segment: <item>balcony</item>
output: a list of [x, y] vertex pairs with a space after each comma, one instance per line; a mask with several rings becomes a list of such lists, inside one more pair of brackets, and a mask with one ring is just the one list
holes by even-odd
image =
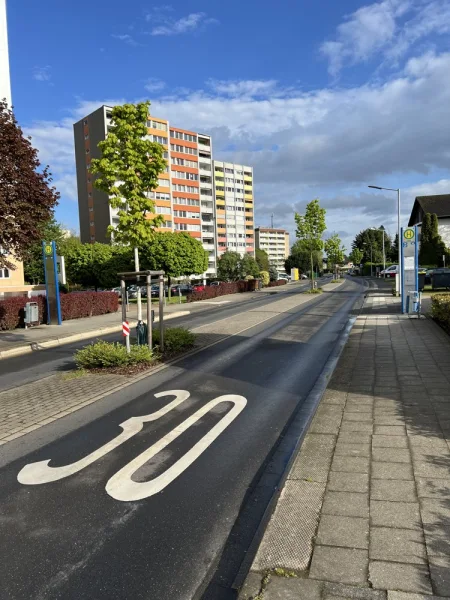
[[214, 244], [208, 243], [203, 242], [202, 244], [204, 249], [208, 251], [214, 251], [215, 249], [215, 248]]
[[211, 205], [202, 203], [201, 208], [202, 215], [203, 214], [212, 215], [213, 213], [213, 208], [211, 203]]
[[201, 185], [200, 192], [201, 193], [203, 193], [203, 190], [212, 190], [212, 183], [210, 182], [200, 181], [200, 187]]
[[206, 145], [202, 143], [199, 140], [198, 145], [198, 150], [209, 154], [211, 153], [211, 149], [210, 145]]
[[205, 168], [205, 165], [201, 164], [199, 166], [199, 171], [201, 176], [207, 176], [211, 177], [211, 169], [209, 168]]

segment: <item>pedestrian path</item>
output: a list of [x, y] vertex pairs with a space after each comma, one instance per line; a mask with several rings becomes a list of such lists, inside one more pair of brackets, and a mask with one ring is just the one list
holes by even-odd
[[381, 289], [369, 291], [366, 301], [356, 320], [335, 371], [285, 483], [239, 599], [257, 598], [261, 600], [341, 600], [353, 598], [364, 600], [433, 600], [450, 596], [450, 338], [432, 320], [400, 315], [399, 301]]

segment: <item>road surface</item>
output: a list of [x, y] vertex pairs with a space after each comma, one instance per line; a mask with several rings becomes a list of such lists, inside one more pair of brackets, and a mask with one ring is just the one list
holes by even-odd
[[[334, 293], [325, 293], [189, 357], [102, 400], [21, 439], [21, 446], [12, 442], [2, 448], [0, 506], [2, 576], [0, 592], [1, 600], [189, 600], [200, 597], [217, 600], [236, 598], [229, 572], [221, 579], [213, 574], [232, 530], [261, 476], [289, 419], [314, 386], [363, 289], [348, 282]], [[69, 356], [41, 362], [40, 353], [26, 356], [36, 361], [29, 366], [38, 373]], [[33, 441], [39, 434], [39, 447], [31, 453], [24, 449], [23, 439]], [[229, 308], [238, 316], [246, 307]], [[197, 315], [198, 323], [215, 315]], [[26, 373], [16, 365], [15, 376]], [[261, 302], [261, 308], [267, 310], [270, 304]], [[267, 485], [277, 485], [269, 476]]]

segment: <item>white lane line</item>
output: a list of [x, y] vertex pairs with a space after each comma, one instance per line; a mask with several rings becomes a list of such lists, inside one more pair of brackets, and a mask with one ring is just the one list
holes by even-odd
[[52, 467], [48, 465], [51, 459], [29, 464], [24, 467], [19, 473], [17, 478], [20, 483], [26, 485], [37, 485], [56, 481], [74, 474], [91, 464], [129, 439], [142, 430], [144, 423], [154, 421], [165, 415], [190, 397], [190, 392], [183, 390], [173, 390], [154, 394], [156, 398], [173, 395], [177, 398], [159, 410], [151, 414], [138, 417], [132, 417], [119, 425], [123, 430], [123, 432], [106, 444], [85, 457], [71, 464], [60, 467]]
[[[193, 463], [243, 410], [247, 403], [246, 397], [237, 395], [223, 395], [209, 402], [152, 446], [143, 452], [109, 479], [105, 488], [108, 494], [118, 501], [133, 501], [140, 500], [158, 493], [174, 480]], [[136, 482], [131, 479], [134, 473], [148, 461], [181, 435], [214, 407], [223, 402], [231, 402], [235, 405], [225, 416], [182, 457], [163, 473], [151, 481], [147, 482]]]

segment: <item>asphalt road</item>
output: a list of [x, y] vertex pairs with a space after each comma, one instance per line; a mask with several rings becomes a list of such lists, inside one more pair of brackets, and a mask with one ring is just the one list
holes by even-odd
[[[1, 600], [188, 600], [201, 597], [251, 488], [257, 481], [291, 415], [300, 406], [319, 377], [361, 291], [342, 288], [223, 341], [98, 402], [26, 436], [31, 448], [39, 435], [38, 449], [28, 454], [12, 442], [4, 447], [0, 494], [0, 528]], [[228, 589], [223, 597], [235, 597]]]

